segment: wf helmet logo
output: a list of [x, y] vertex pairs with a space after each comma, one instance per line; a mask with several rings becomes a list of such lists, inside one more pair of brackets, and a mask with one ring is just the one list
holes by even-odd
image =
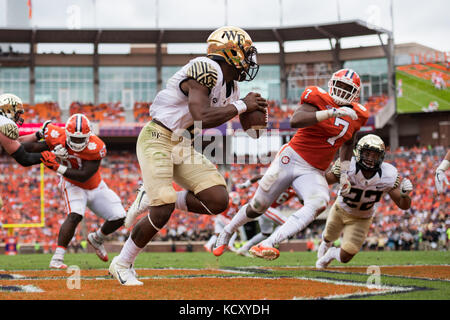
[[229, 30], [225, 30], [222, 35], [222, 38], [225, 38], [225, 36], [228, 40], [235, 41], [237, 37], [237, 43], [239, 44], [243, 43], [243, 41], [245, 38], [246, 37], [242, 34], [238, 33], [238, 31]]

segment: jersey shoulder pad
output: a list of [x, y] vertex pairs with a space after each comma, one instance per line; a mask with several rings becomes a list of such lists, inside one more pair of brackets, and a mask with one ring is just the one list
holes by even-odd
[[106, 145], [101, 139], [94, 135], [92, 135], [89, 140], [89, 142], [85, 149], [84, 148], [80, 154], [80, 155], [83, 159], [88, 160], [100, 160], [106, 156]]
[[362, 122], [365, 123], [369, 117], [370, 115], [368, 110], [364, 106], [359, 103], [354, 103], [353, 106], [354, 110], [356, 111], [358, 115], [358, 119], [361, 119]]
[[65, 145], [65, 130], [62, 128], [53, 124], [49, 124], [46, 128], [44, 134], [44, 139], [46, 143], [50, 148], [51, 149], [57, 145], [59, 144], [64, 145]]
[[13, 140], [17, 140], [19, 136], [19, 130], [17, 124], [11, 120], [3, 116], [1, 116], [0, 121], [0, 132], [8, 138]]
[[187, 68], [186, 73], [187, 77], [195, 80], [206, 87], [211, 90], [216, 86], [218, 77], [218, 73], [215, 66], [213, 64], [206, 61], [198, 60], [194, 60], [194, 62]]
[[[329, 97], [328, 93], [326, 91], [319, 87], [315, 86], [308, 86], [304, 91], [301, 97], [300, 101], [303, 105], [303, 103], [307, 103], [315, 106], [319, 108], [320, 109], [326, 109], [327, 101], [327, 97]], [[331, 107], [331, 103], [330, 106], [328, 107]]]

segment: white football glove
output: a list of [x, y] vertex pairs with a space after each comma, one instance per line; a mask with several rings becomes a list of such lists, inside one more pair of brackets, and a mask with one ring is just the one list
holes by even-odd
[[435, 176], [435, 184], [437, 193], [440, 194], [444, 192], [444, 183], [449, 186], [449, 182], [447, 178], [446, 173], [442, 170], [437, 170]]
[[55, 155], [57, 157], [61, 159], [62, 160], [67, 160], [69, 155], [67, 149], [60, 144], [56, 146], [55, 147], [52, 151]]
[[408, 195], [413, 189], [413, 186], [410, 180], [408, 179], [403, 179], [400, 185], [400, 193], [402, 197], [404, 197]]
[[40, 140], [44, 138], [45, 131], [49, 123], [50, 125], [51, 121], [52, 120], [48, 120], [44, 122], [42, 126], [35, 134], [37, 138], [37, 140]]
[[348, 116], [353, 120], [357, 120], [358, 118], [358, 117], [355, 111], [352, 109], [348, 107], [339, 107], [341, 108], [336, 108], [330, 109], [333, 111], [332, 116], [333, 117], [343, 117]]

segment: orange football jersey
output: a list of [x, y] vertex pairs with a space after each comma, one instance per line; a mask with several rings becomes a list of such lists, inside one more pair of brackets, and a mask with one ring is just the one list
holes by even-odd
[[295, 196], [297, 195], [292, 187], [289, 187], [286, 191], [282, 192], [278, 197], [271, 205], [270, 207], [272, 208], [276, 208], [281, 205], [285, 203]]
[[[65, 129], [51, 124], [49, 124], [44, 135], [45, 141], [51, 151], [59, 144], [63, 145], [68, 150], [69, 158], [61, 163], [69, 168], [78, 169], [82, 168], [82, 160], [102, 160], [106, 155], [106, 147], [103, 141], [95, 135], [90, 135], [89, 142], [85, 149], [79, 152], [75, 152], [66, 146], [66, 136]], [[64, 179], [71, 183], [84, 189], [91, 190], [97, 188], [102, 179], [98, 169], [95, 174], [86, 181], [82, 182], [77, 181], [64, 177]]]
[[[326, 170], [332, 161], [336, 152], [342, 145], [346, 141], [352, 138], [353, 134], [358, 131], [368, 120], [369, 114], [365, 107], [358, 103], [353, 103], [348, 107], [352, 107], [358, 116], [358, 120], [352, 120], [349, 116], [332, 118], [319, 122], [314, 125], [304, 128], [300, 128], [291, 140], [289, 144], [300, 156], [312, 166], [321, 170]], [[320, 110], [324, 110], [342, 107], [335, 103], [330, 95], [324, 90], [318, 87], [312, 86], [306, 88], [301, 97], [301, 104], [307, 103], [316, 107]]]

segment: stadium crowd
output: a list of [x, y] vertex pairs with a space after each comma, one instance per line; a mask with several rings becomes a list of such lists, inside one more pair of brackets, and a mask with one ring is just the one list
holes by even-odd
[[[69, 115], [77, 113], [83, 113], [93, 122], [97, 122], [122, 123], [126, 121], [126, 112], [124, 107], [121, 102], [109, 103], [101, 103], [97, 105], [90, 103], [72, 102], [69, 109]], [[25, 123], [42, 123], [47, 120], [58, 122], [64, 121], [61, 117], [61, 110], [57, 102], [46, 102], [33, 105], [24, 105], [27, 111], [24, 115]], [[273, 122], [276, 129], [279, 122], [290, 118], [296, 107], [296, 103], [289, 103], [286, 101], [281, 102], [274, 100], [268, 100], [269, 106], [269, 120]], [[134, 122], [145, 123], [152, 119], [149, 114], [149, 108], [152, 102], [135, 102], [131, 111], [133, 115]], [[372, 96], [364, 104], [371, 114], [375, 114], [387, 104], [387, 96]], [[239, 121], [237, 117], [232, 121]]]
[[[449, 249], [450, 225], [450, 218], [448, 210], [450, 203], [450, 194], [436, 196], [434, 184], [434, 171], [445, 153], [443, 147], [424, 148], [400, 148], [392, 153], [388, 153], [385, 160], [397, 167], [401, 176], [409, 178], [415, 187], [412, 193], [412, 208], [406, 211], [399, 210], [387, 195], [377, 206], [377, 212], [364, 247], [369, 250]], [[1, 183], [0, 192], [5, 203], [4, 207], [0, 210], [0, 223], [40, 223], [40, 209], [39, 166], [23, 169], [9, 157], [2, 155], [0, 159], [0, 179], [9, 183]], [[66, 216], [64, 200], [60, 193], [58, 175], [45, 168], [45, 226], [41, 228], [25, 228], [15, 229], [18, 243], [39, 243], [46, 252], [55, 250], [59, 228]], [[120, 197], [126, 210], [134, 200], [135, 194], [140, 182], [140, 173], [136, 156], [127, 152], [109, 152], [102, 164], [101, 172], [104, 180]], [[214, 228], [212, 216], [175, 211], [166, 227], [158, 234], [156, 240], [164, 241], [185, 240], [206, 240], [212, 235]], [[224, 172], [230, 191], [239, 192], [241, 204], [245, 204], [256, 189], [256, 183], [247, 189], [240, 189], [235, 186], [255, 176], [264, 173], [267, 166], [252, 164], [244, 165], [232, 164]], [[317, 220], [294, 238], [307, 240], [309, 250], [316, 250], [325, 220]], [[85, 228], [85, 234], [96, 230], [103, 222], [88, 210], [81, 228], [77, 232], [72, 244], [78, 248], [83, 239], [81, 230]], [[285, 215], [301, 207], [299, 199], [293, 198], [280, 208]], [[110, 240], [124, 241], [130, 232], [123, 227], [108, 238]], [[331, 205], [336, 197], [336, 186], [331, 189]], [[0, 239], [6, 239], [7, 229], [0, 229]]]

